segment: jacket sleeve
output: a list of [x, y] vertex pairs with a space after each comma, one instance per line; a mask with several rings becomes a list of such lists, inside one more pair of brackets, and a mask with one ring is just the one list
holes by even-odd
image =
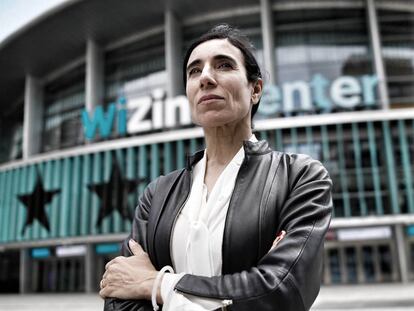
[[302, 311], [309, 310], [319, 291], [321, 279], [324, 237], [330, 223], [332, 206], [331, 191], [332, 182], [326, 170], [321, 163], [308, 157], [301, 157], [291, 156], [291, 163], [285, 163], [289, 168], [286, 174], [280, 174], [285, 180], [279, 181], [280, 185], [287, 182], [289, 194], [279, 210], [278, 224], [281, 229], [287, 231], [286, 235], [276, 248], [272, 250], [261, 258], [256, 266], [250, 269], [236, 273], [213, 277], [204, 277], [187, 274], [177, 283], [175, 290], [187, 294], [233, 301], [227, 309], [242, 311], [246, 310], [277, 311]]
[[[138, 205], [136, 208], [132, 226], [132, 230], [129, 236], [123, 241], [121, 251], [122, 255], [127, 257], [133, 255], [128, 246], [128, 242], [131, 238], [138, 242], [146, 252], [148, 252], [147, 235], [147, 227], [148, 219], [152, 198], [156, 187], [157, 179], [149, 184], [142, 195], [139, 199]], [[106, 298], [104, 305], [104, 311], [152, 311], [152, 306], [150, 301], [146, 300], [124, 300], [112, 298]]]

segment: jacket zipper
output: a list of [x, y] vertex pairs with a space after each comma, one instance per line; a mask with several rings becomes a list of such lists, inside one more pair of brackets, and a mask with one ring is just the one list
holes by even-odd
[[185, 292], [185, 291], [174, 288], [174, 291], [177, 293], [185, 294], [197, 297], [202, 297], [210, 299], [215, 299], [220, 300], [222, 305], [221, 310], [227, 310], [227, 307], [233, 304], [233, 300], [229, 299], [223, 299], [221, 300], [217, 298], [208, 296], [198, 296], [191, 293]]

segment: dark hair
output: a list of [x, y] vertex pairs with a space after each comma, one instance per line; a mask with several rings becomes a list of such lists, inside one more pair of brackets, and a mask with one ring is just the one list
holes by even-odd
[[[227, 24], [219, 24], [195, 40], [188, 49], [184, 57], [183, 66], [183, 77], [184, 87], [186, 87], [187, 79], [186, 67], [190, 56], [193, 50], [202, 43], [215, 39], [227, 39], [232, 45], [236, 47], [242, 52], [247, 75], [247, 80], [250, 82], [255, 82], [262, 77], [260, 68], [257, 61], [253, 55], [254, 47], [248, 38], [248, 37], [241, 33], [239, 29], [234, 28]], [[260, 98], [258, 103], [252, 107], [251, 117], [253, 118], [258, 108], [260, 102]]]

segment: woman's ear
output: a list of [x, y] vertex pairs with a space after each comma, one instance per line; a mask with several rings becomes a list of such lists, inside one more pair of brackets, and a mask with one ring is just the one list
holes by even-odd
[[253, 104], [257, 104], [259, 101], [262, 94], [263, 86], [263, 81], [260, 77], [255, 83], [254, 81], [253, 87], [252, 98], [251, 96], [252, 102]]

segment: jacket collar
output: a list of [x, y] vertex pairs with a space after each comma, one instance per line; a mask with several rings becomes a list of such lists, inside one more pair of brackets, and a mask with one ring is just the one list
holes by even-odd
[[[269, 146], [267, 141], [263, 140], [262, 140], [255, 142], [250, 141], [246, 140], [248, 141], [243, 141], [243, 146], [245, 153], [245, 155], [262, 155], [271, 152], [271, 150]], [[186, 169], [191, 171], [193, 166], [199, 161], [203, 158], [204, 153], [204, 149], [198, 151], [191, 155], [187, 155], [186, 168]]]

